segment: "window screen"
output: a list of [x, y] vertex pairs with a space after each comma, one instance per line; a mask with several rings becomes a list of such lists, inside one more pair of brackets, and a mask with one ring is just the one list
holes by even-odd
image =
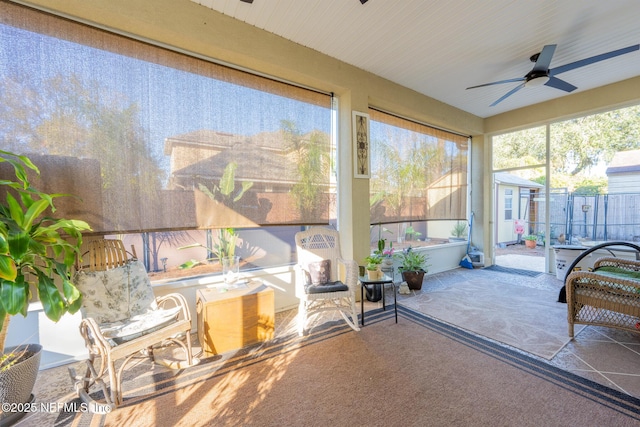
[[328, 223], [336, 185], [330, 185], [331, 163], [331, 96], [230, 68], [12, 4], [0, 2], [0, 138], [4, 149], [28, 155], [40, 169], [42, 179], [33, 183], [44, 192], [74, 194], [77, 198], [57, 199], [58, 215], [87, 220], [97, 233]]
[[370, 124], [371, 146], [371, 224], [427, 220], [463, 220], [466, 215], [468, 137], [437, 129], [369, 108], [371, 120]]

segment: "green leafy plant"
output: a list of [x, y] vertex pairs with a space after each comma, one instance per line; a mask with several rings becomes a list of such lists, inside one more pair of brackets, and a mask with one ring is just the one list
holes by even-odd
[[460, 238], [466, 236], [468, 228], [467, 223], [458, 221], [455, 226], [454, 226], [450, 232], [453, 237]]
[[27, 346], [19, 346], [12, 351], [12, 352], [0, 354], [0, 372], [4, 372], [10, 369], [14, 365], [22, 361], [30, 355], [30, 353]]
[[379, 268], [379, 264], [377, 263], [367, 263], [366, 267], [365, 265], [366, 270], [371, 271], [375, 271]]
[[[383, 232], [387, 233], [391, 233], [391, 232], [388, 228], [383, 227], [381, 223], [377, 224], [378, 229], [378, 233], [377, 248], [374, 252], [374, 254], [383, 255], [385, 250], [386, 246], [387, 239], [382, 237]], [[374, 226], [370, 226], [371, 229]]]
[[409, 237], [406, 238], [411, 241], [411, 240], [415, 240], [419, 238], [420, 237], [422, 233], [419, 232], [415, 230], [412, 226], [408, 226], [405, 232], [405, 235]]
[[427, 261], [427, 255], [423, 253], [412, 250], [412, 248], [408, 248], [408, 249], [394, 255], [394, 259], [395, 258], [400, 261], [400, 269], [405, 272], [410, 271], [421, 271], [428, 272]]
[[[232, 207], [240, 200], [253, 185], [253, 182], [242, 181], [239, 189], [236, 192], [236, 183], [235, 176], [238, 165], [234, 160], [227, 164], [218, 185], [213, 185], [211, 189], [202, 184], [199, 184], [199, 189], [212, 200], [220, 201], [227, 206]], [[215, 259], [221, 264], [224, 257], [234, 257], [237, 239], [237, 232], [232, 228], [224, 228], [218, 230], [218, 241], [210, 248], [203, 244], [197, 243], [180, 247], [177, 249], [184, 249], [196, 247], [200, 247], [204, 248], [215, 256], [204, 261], [190, 260], [180, 265], [179, 269], [189, 269], [208, 261]]]
[[[30, 283], [34, 284], [40, 301], [47, 317], [56, 322], [66, 313], [75, 313], [81, 306], [81, 294], [71, 282], [70, 271], [80, 253], [82, 241], [82, 232], [91, 230], [86, 222], [79, 220], [54, 218], [48, 215], [55, 212], [53, 199], [67, 194], [47, 194], [32, 187], [27, 174], [27, 169], [39, 175], [39, 170], [27, 157], [0, 150], [0, 163], [8, 163], [13, 167], [15, 180], [0, 180], [3, 200], [0, 204], [0, 328], [4, 327], [9, 316], [18, 314], [27, 315], [30, 296]], [[56, 286], [55, 279], [61, 281], [61, 290]]]
[[230, 162], [225, 168], [218, 185], [213, 185], [211, 189], [202, 184], [199, 184], [199, 189], [211, 199], [220, 201], [226, 205], [231, 207], [242, 198], [245, 193], [253, 186], [253, 182], [242, 181], [240, 190], [235, 191], [236, 184], [235, 179], [235, 173], [238, 166], [236, 162]]
[[206, 249], [215, 256], [204, 261], [190, 260], [184, 263], [179, 266], [180, 269], [188, 269], [204, 263], [206, 261], [217, 259], [219, 263], [222, 263], [222, 259], [226, 257], [233, 257], [235, 254], [236, 245], [238, 236], [236, 232], [233, 228], [224, 228], [218, 230], [218, 240], [211, 249], [205, 245], [198, 243], [196, 243], [178, 248], [179, 249], [184, 249], [196, 247], [201, 247]]
[[536, 235], [526, 235], [522, 237], [523, 240], [536, 241], [538, 240], [538, 236]]
[[383, 259], [382, 255], [377, 253], [374, 253], [366, 257], [365, 258], [365, 262], [366, 260], [367, 264], [372, 264], [379, 265], [382, 263], [382, 259]]

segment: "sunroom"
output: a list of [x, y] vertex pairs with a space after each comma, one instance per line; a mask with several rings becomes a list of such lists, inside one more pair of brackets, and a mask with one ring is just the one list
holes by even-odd
[[[73, 194], [56, 205], [61, 216], [83, 219], [93, 227], [85, 239], [119, 238], [144, 263], [157, 296], [179, 291], [189, 302], [195, 329], [197, 290], [224, 284], [220, 258], [231, 253], [240, 257], [240, 274], [247, 280], [258, 280], [274, 288], [276, 312], [283, 313], [299, 306], [294, 293], [295, 233], [314, 225], [338, 229], [344, 255], [362, 265], [380, 241], [395, 252], [410, 249], [428, 254], [431, 275], [456, 269], [470, 246], [481, 255], [484, 267], [496, 262], [494, 171], [518, 172], [527, 168], [517, 165], [498, 166], [493, 158], [493, 139], [507, 133], [536, 128], [549, 153], [553, 122], [640, 104], [637, 51], [618, 64], [630, 68], [622, 80], [566, 96], [476, 113], [441, 101], [380, 76], [232, 18], [195, 1], [37, 1], [1, 1], [2, 61], [2, 149], [28, 155], [41, 169], [41, 179], [33, 182], [46, 192]], [[8, 344], [17, 345], [27, 336], [44, 344], [43, 369], [86, 358], [86, 350], [76, 329], [81, 314], [69, 315], [56, 324], [47, 321], [35, 299], [26, 318], [13, 318]], [[453, 241], [450, 231], [460, 222], [468, 224], [474, 216], [468, 240]], [[544, 243], [546, 273], [556, 273], [550, 240]], [[610, 50], [632, 44], [633, 35], [603, 49]], [[226, 6], [239, 8], [262, 7], [257, 0]], [[551, 154], [533, 167], [550, 168]], [[374, 1], [352, 2], [361, 8], [376, 6]], [[551, 221], [543, 222], [539, 229], [550, 234]], [[541, 191], [551, 197], [550, 186]]]

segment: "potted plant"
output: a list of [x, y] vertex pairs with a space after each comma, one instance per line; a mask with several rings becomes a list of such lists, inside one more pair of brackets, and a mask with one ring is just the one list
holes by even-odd
[[377, 280], [381, 278], [382, 276], [382, 272], [380, 269], [380, 264], [373, 263], [369, 262], [365, 267], [367, 271], [367, 275], [370, 280]]
[[[381, 264], [380, 266], [381, 259], [378, 255], [374, 255], [366, 258], [368, 260], [365, 267], [367, 274], [368, 280], [379, 280], [383, 278], [383, 273], [381, 270]], [[380, 284], [372, 284], [369, 286], [365, 286], [367, 300], [372, 302], [376, 302], [382, 300], [382, 289]]]
[[413, 251], [410, 246], [408, 249], [396, 255], [396, 258], [400, 261], [400, 265], [399, 269], [401, 272], [403, 280], [407, 283], [410, 289], [415, 290], [421, 290], [424, 276], [428, 271], [426, 263], [427, 259], [427, 255], [419, 252]]
[[522, 239], [524, 240], [525, 244], [526, 247], [530, 249], [535, 249], [537, 244], [538, 237], [535, 235], [524, 235]]
[[365, 256], [365, 261], [368, 267], [369, 264], [375, 265], [375, 266], [378, 270], [383, 259], [382, 255], [377, 253], [377, 251], [372, 254], [366, 257]]
[[[0, 349], [1, 353], [0, 378], [1, 402], [23, 404], [29, 400], [38, 370], [41, 345], [28, 345], [4, 351], [4, 341], [10, 317], [17, 314], [27, 316], [32, 284], [38, 296], [46, 316], [56, 323], [66, 312], [75, 313], [81, 306], [81, 294], [71, 282], [70, 271], [79, 253], [82, 242], [82, 232], [91, 229], [85, 221], [53, 218], [49, 215], [56, 211], [52, 199], [66, 195], [44, 193], [32, 187], [28, 178], [27, 169], [39, 175], [39, 170], [27, 157], [0, 150], [0, 163], [7, 163], [13, 168], [15, 179], [0, 179]], [[16, 413], [1, 413], [0, 424], [4, 424], [10, 416], [15, 417]], [[29, 371], [33, 378], [27, 378], [21, 373]], [[16, 387], [26, 387], [28, 391], [18, 391]], [[17, 400], [4, 400], [12, 398]]]
[[450, 232], [451, 234], [450, 241], [462, 241], [466, 240], [466, 238], [468, 227], [466, 222], [457, 221], [456, 225], [454, 226]]
[[[200, 243], [195, 243], [177, 248], [180, 250], [198, 247], [205, 248], [209, 254], [213, 254], [221, 266], [225, 258], [234, 259], [238, 235], [234, 228], [224, 228], [218, 230], [218, 242], [209, 247]], [[192, 259], [184, 263], [179, 266], [180, 269], [190, 269], [198, 265], [209, 262], [214, 258], [208, 258], [203, 261], [199, 261]]]
[[390, 242], [389, 248], [385, 249], [383, 249], [382, 254], [383, 255], [382, 264], [384, 267], [389, 268], [393, 267], [393, 257], [394, 251], [392, 242]]

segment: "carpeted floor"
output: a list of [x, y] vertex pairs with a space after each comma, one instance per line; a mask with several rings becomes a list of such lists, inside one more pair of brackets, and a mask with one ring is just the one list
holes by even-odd
[[[557, 302], [558, 291], [554, 289], [542, 289], [524, 286], [516, 286], [508, 281], [518, 280], [516, 275], [504, 282], [498, 281], [479, 270], [468, 273], [465, 280], [461, 280], [450, 286], [422, 293], [418, 295], [400, 299], [400, 303], [417, 311], [457, 326], [550, 360], [565, 345], [570, 341], [567, 330], [566, 305]], [[585, 327], [577, 325], [576, 335]], [[427, 280], [426, 289], [430, 286]]]
[[180, 372], [174, 372], [142, 362], [125, 379], [125, 405], [106, 416], [91, 416], [85, 413], [59, 413], [55, 425], [215, 426], [350, 425], [388, 426], [393, 425], [420, 426], [462, 425], [477, 426], [533, 426], [604, 425], [631, 426], [640, 424], [640, 400], [607, 388], [556, 368], [542, 361], [433, 319], [401, 306], [399, 323], [393, 321], [393, 310], [367, 312], [367, 324], [358, 334], [341, 322], [329, 322], [314, 328], [309, 336], [303, 339], [290, 335], [242, 352], [207, 358], [199, 365]]

